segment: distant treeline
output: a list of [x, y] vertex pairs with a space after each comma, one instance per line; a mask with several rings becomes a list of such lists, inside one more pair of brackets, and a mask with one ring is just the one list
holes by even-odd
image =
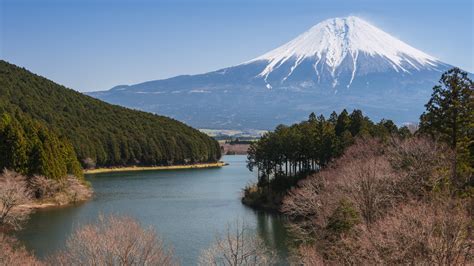
[[390, 120], [382, 120], [378, 123], [374, 123], [359, 110], [354, 110], [350, 115], [345, 109], [339, 114], [333, 112], [327, 120], [323, 115], [316, 117], [315, 113], [311, 113], [308, 120], [291, 126], [280, 125], [272, 132], [267, 133], [257, 142], [251, 144], [248, 154], [248, 169], [257, 170], [259, 178], [259, 186], [263, 186], [269, 183], [271, 178], [294, 176], [301, 172], [308, 172], [320, 169], [334, 158], [340, 156], [347, 147], [353, 144], [356, 137], [365, 136], [384, 138], [395, 134], [403, 138], [411, 134], [406, 126], [399, 128]]
[[237, 137], [233, 135], [216, 135], [218, 136], [214, 136], [213, 138], [219, 141], [227, 141], [225, 142], [234, 141], [241, 141], [239, 142], [248, 141], [253, 141], [259, 138], [258, 136], [241, 136]]
[[235, 138], [237, 139], [226, 140], [225, 143], [228, 144], [232, 145], [243, 144], [251, 144], [257, 140], [255, 139], [247, 139]]
[[[64, 87], [44, 78], [4, 61], [0, 61], [0, 114], [7, 114], [12, 118], [24, 117], [35, 121], [39, 128], [47, 128], [62, 138], [67, 139], [73, 146], [78, 158], [84, 167], [107, 166], [184, 164], [202, 162], [214, 162], [221, 157], [219, 143], [206, 135], [182, 123], [172, 119], [148, 113], [133, 110], [109, 104]], [[22, 130], [29, 131], [29, 121]]]

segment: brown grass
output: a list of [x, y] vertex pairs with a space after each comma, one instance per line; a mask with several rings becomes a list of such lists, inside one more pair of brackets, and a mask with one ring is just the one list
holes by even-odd
[[133, 166], [127, 167], [105, 168], [101, 168], [83, 170], [85, 174], [95, 174], [99, 173], [118, 172], [141, 171], [147, 171], [170, 170], [192, 169], [211, 168], [216, 168], [226, 166], [227, 164], [223, 162], [218, 162], [214, 163], [205, 163], [197, 164], [183, 165], [161, 166], [149, 166], [145, 167]]

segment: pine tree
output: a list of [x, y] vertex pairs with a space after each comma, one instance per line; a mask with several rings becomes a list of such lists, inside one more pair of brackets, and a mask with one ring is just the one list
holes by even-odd
[[3, 114], [0, 119], [0, 169], [6, 168], [28, 176], [41, 175], [58, 180], [63, 178], [70, 174], [79, 177], [83, 177], [82, 168], [78, 160], [73, 147], [66, 139], [58, 137], [55, 133], [39, 123], [19, 114], [15, 118], [7, 114]]
[[366, 122], [361, 110], [356, 110], [355, 110], [351, 113], [350, 117], [350, 121], [349, 130], [351, 133], [353, 137], [354, 137], [360, 134], [364, 135], [368, 134], [365, 123]]
[[474, 108], [473, 81], [468, 77], [467, 73], [457, 68], [453, 68], [443, 74], [439, 82], [440, 85], [435, 86], [430, 100], [425, 106], [427, 111], [422, 114], [420, 121], [420, 132], [427, 134], [446, 142], [454, 151], [453, 162], [453, 172], [452, 176], [454, 181], [460, 181], [457, 180], [460, 173], [467, 173], [468, 176], [472, 176], [473, 164], [473, 154], [472, 154], [474, 142], [473, 130], [474, 126]]
[[349, 126], [351, 122], [351, 120], [346, 109], [344, 109], [340, 114], [337, 119], [337, 120], [335, 128], [335, 132], [337, 136], [342, 136], [343, 132], [349, 129]]
[[0, 169], [6, 168], [11, 169], [18, 172], [27, 172], [27, 155], [28, 149], [27, 144], [27, 140], [25, 137], [25, 133], [23, 129], [20, 124], [9, 116], [4, 114], [2, 117], [0, 124]]
[[330, 115], [329, 119], [327, 120], [334, 125], [337, 123], [338, 117], [337, 113], [334, 110]]

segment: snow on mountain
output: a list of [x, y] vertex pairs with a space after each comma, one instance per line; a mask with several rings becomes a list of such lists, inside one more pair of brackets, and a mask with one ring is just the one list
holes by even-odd
[[267, 65], [259, 75], [266, 80], [271, 73], [282, 66], [287, 62], [294, 60], [282, 81], [288, 79], [304, 60], [309, 59], [313, 61], [314, 74], [319, 77], [321, 67], [326, 66], [330, 71], [332, 78], [336, 79], [337, 70], [348, 57], [351, 63], [351, 78], [348, 85], [349, 87], [356, 75], [359, 55], [363, 54], [371, 57], [380, 57], [386, 60], [395, 71], [401, 71], [409, 73], [412, 69], [419, 70], [423, 68], [436, 70], [441, 63], [438, 59], [423, 52], [395, 38], [358, 17], [350, 16], [343, 18], [334, 18], [326, 20], [314, 26], [291, 41], [269, 52], [246, 63], [251, 63], [259, 61], [268, 61]]
[[184, 75], [162, 80], [150, 81], [138, 84], [117, 86], [107, 91], [90, 93], [93, 96], [109, 102], [173, 117], [199, 128], [230, 129], [270, 129], [281, 123], [289, 124], [306, 118], [309, 113], [313, 112], [327, 115], [333, 111], [361, 109], [373, 119], [389, 118], [398, 123], [418, 121], [433, 87], [443, 72], [451, 66], [395, 38], [360, 18], [350, 16], [345, 18], [334, 18], [323, 21], [289, 42], [263, 55], [242, 64], [199, 75]]

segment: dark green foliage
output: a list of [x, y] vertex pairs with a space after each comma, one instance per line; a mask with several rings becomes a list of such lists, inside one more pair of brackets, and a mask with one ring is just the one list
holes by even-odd
[[18, 122], [18, 121], [5, 114], [1, 116], [0, 125], [0, 163], [1, 169], [6, 168], [15, 170], [21, 172], [27, 172], [27, 163], [28, 159], [27, 148], [27, 141], [25, 137], [25, 133], [22, 126]]
[[413, 135], [407, 126], [404, 126], [399, 129], [399, 134], [402, 139], [406, 139], [412, 136]]
[[336, 208], [329, 218], [326, 228], [328, 231], [336, 235], [350, 231], [352, 228], [360, 222], [360, 218], [359, 214], [350, 201], [346, 200], [341, 200]]
[[22, 115], [17, 115], [18, 119], [5, 113], [0, 116], [0, 169], [8, 168], [22, 174], [30, 176], [37, 174], [46, 176], [50, 178], [58, 180], [64, 178], [69, 174], [73, 175], [77, 177], [82, 177], [82, 169], [78, 161], [72, 145], [65, 139], [61, 139], [55, 134], [39, 123], [32, 120]]
[[[109, 104], [64, 87], [42, 77], [38, 76], [4, 61], [0, 61], [0, 113], [7, 113], [11, 115], [22, 114], [41, 123], [69, 140], [83, 165], [110, 166], [143, 165], [159, 165], [182, 164], [205, 162], [214, 162], [220, 158], [220, 149], [218, 143], [206, 135], [184, 124], [172, 119], [148, 113], [133, 110]], [[54, 146], [56, 141], [43, 136], [47, 147], [35, 150], [38, 160], [55, 154], [54, 150], [47, 148], [49, 144]], [[16, 165], [22, 165], [24, 159], [22, 153], [18, 151], [18, 156], [12, 163]], [[21, 147], [22, 139], [17, 139], [17, 143], [11, 143]], [[19, 134], [13, 131], [8, 134]]]
[[426, 105], [426, 112], [420, 117], [420, 133], [424, 134], [428, 134], [435, 138], [445, 142], [454, 150], [453, 166], [453, 179], [458, 182], [467, 182], [458, 179], [462, 176], [472, 177], [472, 173], [474, 166], [474, 82], [468, 77], [467, 73], [457, 68], [453, 68], [442, 75], [440, 81], [440, 85], [434, 87], [431, 98]]
[[337, 117], [336, 123], [335, 126], [335, 132], [337, 136], [341, 136], [345, 131], [349, 130], [349, 128], [351, 121], [349, 117], [348, 113], [346, 109], [344, 109], [339, 116], [335, 115], [335, 111], [331, 116], [333, 117]]

